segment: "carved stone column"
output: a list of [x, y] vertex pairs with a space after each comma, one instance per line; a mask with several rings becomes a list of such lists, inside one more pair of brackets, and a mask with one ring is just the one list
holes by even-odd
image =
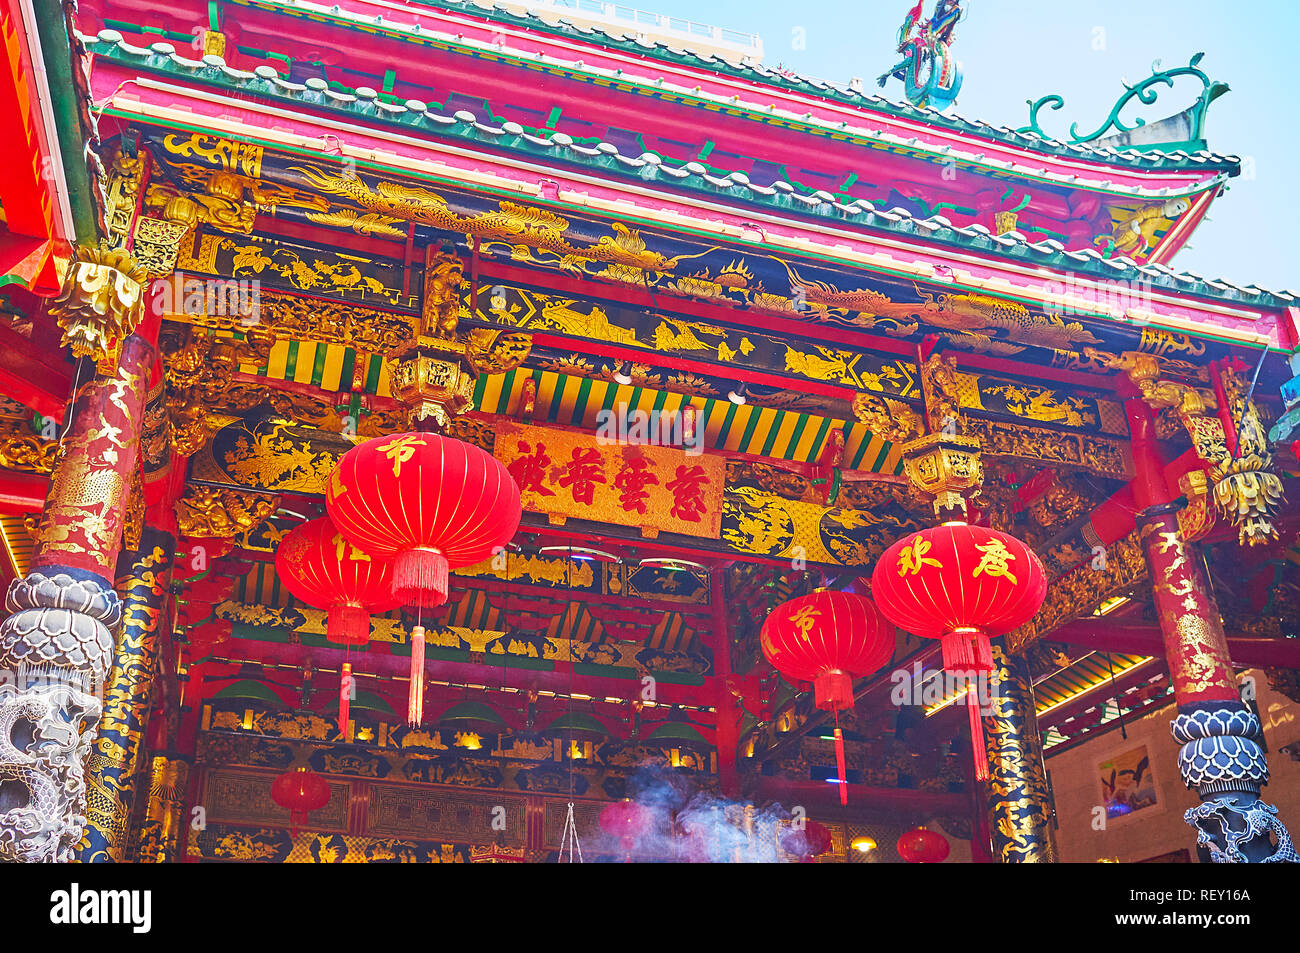
[[124, 555], [118, 589], [124, 606], [112, 667], [106, 683], [104, 710], [95, 747], [87, 764], [88, 808], [86, 831], [77, 852], [81, 862], [120, 862], [127, 859], [128, 827], [135, 795], [134, 784], [142, 752], [142, 741], [148, 718], [159, 634], [163, 621], [165, 595], [175, 541], [172, 536], [154, 529], [145, 529], [138, 552]]
[[1137, 522], [1153, 589], [1154, 601], [1179, 712], [1171, 726], [1174, 739], [1182, 745], [1177, 761], [1185, 784], [1196, 789], [1203, 803], [1187, 811], [1184, 818], [1197, 829], [1197, 844], [1207, 848], [1215, 862], [1300, 862], [1287, 830], [1276, 817], [1277, 809], [1258, 800], [1260, 791], [1269, 778], [1259, 720], [1240, 699], [1220, 613], [1195, 544], [1185, 542], [1177, 516], [1179, 505], [1171, 501], [1157, 469], [1160, 460], [1154, 446], [1154, 425], [1150, 408], [1138, 399], [1126, 402], [1133, 438], [1137, 501], [1142, 510]]
[[91, 749], [102, 710], [97, 694], [106, 676], [114, 647], [112, 631], [121, 618], [121, 603], [111, 583], [122, 536], [138, 449], [148, 373], [156, 351], [146, 339], [130, 333], [141, 316], [141, 288], [122, 256], [99, 260], [81, 251], [51, 312], [65, 329], [69, 344], [113, 365], [108, 373], [93, 375], [74, 393], [70, 418], [52, 476], [29, 576], [11, 583], [6, 599], [7, 618], [0, 624], [0, 663], [14, 678], [0, 687], [0, 861], [68, 861], [82, 837], [86, 796], [84, 762]]
[[1048, 863], [1057, 861], [1055, 840], [1051, 822], [1050, 800], [1032, 690], [1031, 675], [1026, 660], [1006, 652], [1002, 644], [995, 642], [993, 646], [994, 669], [990, 683], [996, 686], [991, 699], [992, 712], [983, 716], [986, 751], [989, 764], [988, 801], [989, 824], [995, 858], [1002, 863]]
[[171, 754], [160, 754], [153, 757], [149, 766], [148, 799], [144, 816], [136, 841], [136, 863], [169, 863], [178, 861], [177, 852], [184, 819], [184, 807], [191, 765], [185, 758]]

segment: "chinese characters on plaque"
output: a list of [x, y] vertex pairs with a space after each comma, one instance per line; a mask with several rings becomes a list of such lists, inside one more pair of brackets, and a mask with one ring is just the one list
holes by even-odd
[[494, 454], [505, 465], [520, 488], [524, 509], [554, 517], [594, 520], [661, 531], [716, 539], [720, 536], [724, 484], [726, 475], [724, 459], [707, 455], [690, 455], [673, 447], [600, 443], [587, 435], [523, 426], [503, 426], [497, 432]]

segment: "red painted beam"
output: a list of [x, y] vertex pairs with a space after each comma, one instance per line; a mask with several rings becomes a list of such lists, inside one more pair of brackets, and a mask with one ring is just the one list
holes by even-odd
[[61, 420], [72, 386], [71, 369], [63, 362], [61, 351], [44, 351], [25, 337], [6, 327], [0, 327], [0, 392], [46, 416]]
[[0, 469], [0, 514], [9, 515], [40, 513], [43, 509], [48, 487], [48, 478], [42, 475]]
[[[1091, 647], [1099, 650], [1132, 655], [1146, 655], [1164, 658], [1163, 638], [1158, 626], [1118, 626], [1103, 619], [1082, 619], [1066, 624], [1051, 633], [1050, 640]], [[1227, 638], [1232, 663], [1238, 667], [1267, 667], [1300, 668], [1300, 639]]]
[[[432, 660], [426, 661], [426, 678], [454, 683], [584, 694], [595, 698], [616, 697], [639, 697], [641, 686], [639, 675], [632, 678], [606, 677], [573, 673], [568, 663], [556, 663], [556, 669], [551, 671], [503, 667], [498, 656], [491, 661], [480, 664]], [[338, 668], [346, 658], [342, 647], [316, 647], [234, 638], [213, 648], [212, 654], [220, 658], [240, 662], [301, 667], [310, 660], [316, 668]], [[719, 690], [714, 677], [705, 677], [703, 685], [685, 685], [656, 679], [655, 690], [658, 704], [712, 707]], [[407, 656], [383, 654], [373, 649], [366, 652], [351, 652], [347, 657], [357, 675], [397, 678], [407, 678], [411, 662]]]

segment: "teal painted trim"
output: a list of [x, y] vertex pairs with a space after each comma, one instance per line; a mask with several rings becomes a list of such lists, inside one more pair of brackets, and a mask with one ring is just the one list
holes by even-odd
[[[869, 203], [858, 200], [852, 207], [825, 202], [809, 207], [807, 200], [736, 185], [716, 186], [694, 175], [664, 183], [693, 192], [730, 197], [746, 203], [807, 218], [825, 219], [872, 228], [896, 236], [919, 238], [929, 242], [988, 254], [996, 258], [1110, 279], [1143, 275], [1155, 288], [1217, 300], [1279, 308], [1292, 306], [1294, 298], [1281, 298], [1268, 291], [1218, 290], [1202, 279], [1183, 280], [1156, 270], [1126, 267], [1121, 271], [1094, 256], [1046, 248], [1026, 241], [1007, 246], [971, 229], [948, 225], [922, 226], [914, 216], [885, 216]], [[653, 182], [668, 176], [656, 167], [633, 173], [624, 167], [627, 158], [567, 156], [562, 161]], [[163, 72], [184, 74], [193, 81], [225, 89], [255, 87], [278, 98], [294, 100], [292, 96], [275, 93], [273, 85], [259, 80], [236, 84], [215, 79], [216, 70], [195, 71], [163, 68]], [[494, 143], [503, 148], [555, 161], [558, 144], [538, 145], [519, 135], [502, 132]], [[463, 189], [464, 183], [362, 159], [358, 167]], [[472, 124], [459, 123], [457, 127], [439, 127], [435, 133], [452, 138], [482, 140], [482, 133]], [[319, 159], [319, 153], [260, 139], [267, 149]], [[152, 125], [208, 133], [207, 127], [179, 122], [157, 120]], [[805, 258], [855, 268], [860, 266], [823, 253], [808, 253]], [[477, 191], [517, 200], [517, 193], [483, 186]], [[718, 236], [700, 229], [677, 227], [678, 234], [699, 234], [715, 242]], [[115, 45], [103, 54], [129, 60], [138, 59]], [[629, 216], [625, 221], [659, 229], [662, 222]], [[562, 202], [541, 203], [546, 207], [584, 212], [583, 208]], [[103, 114], [137, 122], [137, 117], [109, 107]], [[411, 124], [368, 116], [366, 120], [409, 129]], [[914, 280], [913, 274], [882, 268], [875, 271]], [[1110, 315], [1080, 312], [1079, 317], [1113, 320]], [[736, 239], [734, 244], [762, 249], [761, 244]], [[1030, 298], [1002, 295], [1008, 299], [1039, 305]], [[236, 138], [258, 142], [255, 130]], [[355, 110], [335, 106], [338, 112], [355, 115]], [[953, 285], [981, 293], [982, 288]], [[1228, 343], [1246, 343], [1223, 337]], [[1197, 337], [1214, 336], [1198, 332]]]
[[94, 244], [99, 238], [99, 218], [93, 196], [91, 178], [84, 151], [81, 117], [82, 102], [72, 73], [71, 43], [67, 33], [62, 0], [33, 0], [37, 27], [47, 79], [52, 98], [52, 110], [58, 131], [60, 156], [68, 189], [69, 204], [73, 218], [74, 238], [80, 244]]
[[[1230, 89], [1227, 84], [1211, 80], [1198, 66], [1205, 54], [1201, 52], [1194, 55], [1187, 66], [1166, 70], [1158, 70], [1159, 60], [1154, 64], [1152, 75], [1136, 85], [1124, 83], [1125, 91], [1116, 102], [1106, 120], [1095, 131], [1080, 135], [1078, 122], [1071, 124], [1069, 144], [1079, 145], [1135, 131], [1147, 124], [1145, 119], [1138, 116], [1131, 125], [1126, 125], [1120, 117], [1124, 109], [1136, 100], [1145, 105], [1150, 105], [1157, 101], [1160, 86], [1174, 87], [1174, 79], [1185, 76], [1193, 76], [1201, 81], [1202, 89], [1194, 106], [1190, 109], [1191, 141], [1203, 143], [1204, 122], [1210, 104]], [[1064, 106], [1064, 99], [1055, 93], [1028, 101], [1030, 108], [1030, 119], [1027, 125], [1016, 130], [1020, 134], [1033, 133], [1050, 139], [1039, 124], [1039, 113], [1045, 106], [1056, 112]], [[1145, 146], [1128, 145], [1131, 149], [1144, 150]]]

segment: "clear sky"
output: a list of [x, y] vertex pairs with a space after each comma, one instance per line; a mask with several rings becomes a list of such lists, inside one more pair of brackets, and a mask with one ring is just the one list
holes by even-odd
[[[963, 0], [967, 18], [958, 26], [954, 51], [964, 67], [965, 82], [954, 110], [966, 117], [1017, 128], [1028, 121], [1026, 100], [1057, 92], [1067, 100], [1063, 110], [1039, 114], [1047, 133], [1064, 137], [1074, 120], [1087, 133], [1101, 125], [1122, 92], [1121, 78], [1135, 83], [1150, 75], [1154, 59], [1166, 68], [1185, 65], [1194, 53], [1206, 52], [1200, 66], [1214, 80], [1228, 83], [1232, 89], [1211, 106], [1205, 134], [1212, 150], [1246, 159], [1244, 171], [1216, 203], [1190, 243], [1171, 263], [1175, 267], [1271, 289], [1300, 289], [1300, 271], [1291, 237], [1300, 207], [1300, 145], [1291, 71], [1300, 17], [1300, 1], [1283, 0]], [[624, 0], [638, 8], [761, 35], [765, 48], [764, 61], [841, 84], [858, 75], [870, 83], [895, 62], [896, 31], [915, 0]], [[1138, 114], [1152, 122], [1182, 110], [1199, 94], [1199, 81], [1188, 76], [1151, 106], [1126, 109], [1127, 122]], [[902, 100], [901, 83], [892, 80], [883, 94]], [[936, 0], [924, 0], [928, 17]]]

